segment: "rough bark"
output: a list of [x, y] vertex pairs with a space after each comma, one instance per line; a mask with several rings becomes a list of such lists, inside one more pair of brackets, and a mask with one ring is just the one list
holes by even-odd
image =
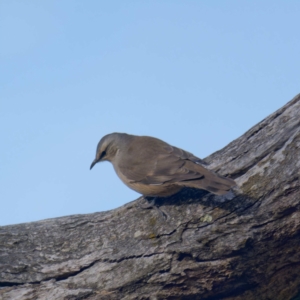
[[300, 102], [299, 94], [286, 105], [262, 121], [223, 149], [206, 158], [206, 162], [219, 173], [234, 178], [239, 186], [225, 196], [215, 196], [207, 192], [188, 189], [170, 198], [157, 200], [157, 209], [141, 209], [139, 199], [114, 210], [86, 215], [77, 215], [24, 224], [0, 227], [0, 299], [6, 300], [37, 299], [204, 299], [248, 300], [253, 299], [299, 299], [300, 279]]

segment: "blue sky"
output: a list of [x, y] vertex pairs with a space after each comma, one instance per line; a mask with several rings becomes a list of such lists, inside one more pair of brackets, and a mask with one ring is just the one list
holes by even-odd
[[0, 225], [27, 222], [66, 215], [97, 212], [112, 209], [137, 198], [138, 194], [126, 187], [117, 177], [109, 163], [97, 164], [91, 172], [89, 167], [94, 157], [97, 143], [103, 135], [113, 132], [125, 132], [133, 134], [155, 136], [204, 158], [215, 151], [220, 149], [290, 100], [299, 92], [300, 47], [299, 28], [300, 1], [295, 1], [120, 1], [54, 1], [10, 1], [0, 1], [0, 131], [1, 137], [0, 160]]

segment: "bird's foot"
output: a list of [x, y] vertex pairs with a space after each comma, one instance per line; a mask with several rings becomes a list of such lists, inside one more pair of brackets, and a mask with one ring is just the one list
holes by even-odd
[[138, 199], [138, 200], [142, 200], [143, 198], [144, 202], [148, 202], [144, 205], [143, 205], [138, 201], [138, 206], [142, 209], [153, 209], [157, 210], [164, 219], [167, 219], [168, 217], [166, 213], [164, 212], [156, 205], [156, 201], [157, 197], [145, 197], [143, 196]]
[[155, 209], [153, 208], [157, 207], [155, 201], [156, 201], [156, 197], [145, 197], [143, 196], [138, 199], [139, 201], [139, 199], [144, 200], [145, 203], [146, 201], [146, 204], [142, 204], [141, 202], [137, 202], [139, 203], [139, 207], [142, 209]]

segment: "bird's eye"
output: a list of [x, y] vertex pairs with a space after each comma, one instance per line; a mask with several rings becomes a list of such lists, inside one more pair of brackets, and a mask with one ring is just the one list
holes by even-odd
[[101, 154], [100, 159], [101, 159], [106, 155], [106, 151], [103, 151]]

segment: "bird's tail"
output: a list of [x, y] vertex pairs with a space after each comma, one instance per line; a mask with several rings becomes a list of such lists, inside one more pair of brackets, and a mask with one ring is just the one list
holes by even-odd
[[222, 195], [226, 193], [233, 187], [236, 185], [235, 181], [229, 178], [221, 177], [217, 176], [214, 178], [205, 178], [197, 180], [192, 180], [181, 182], [180, 181], [180, 185], [184, 185], [183, 186], [195, 188], [202, 189], [206, 190], [217, 195]]
[[232, 187], [236, 186], [236, 185], [235, 181], [229, 178], [224, 177], [217, 174], [200, 166], [197, 166], [197, 168], [201, 168], [201, 173], [202, 177], [188, 180], [179, 182], [177, 184], [188, 187], [203, 189], [215, 194], [220, 195], [226, 194]]

